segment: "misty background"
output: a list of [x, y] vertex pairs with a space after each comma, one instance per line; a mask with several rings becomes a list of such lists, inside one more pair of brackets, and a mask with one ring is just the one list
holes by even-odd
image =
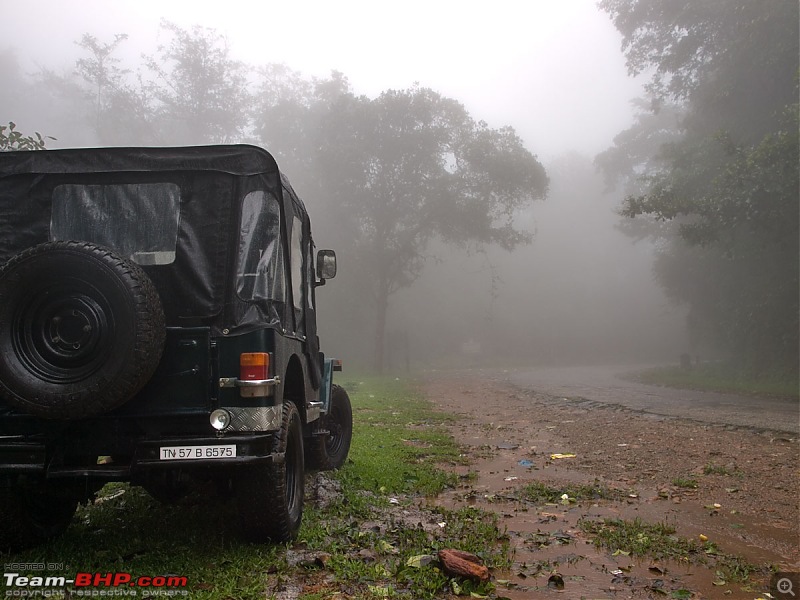
[[78, 4], [34, 0], [3, 7], [10, 27], [0, 40], [0, 125], [13, 121], [24, 134], [42, 133], [48, 148], [102, 145], [171, 145], [245, 142], [262, 145], [273, 153], [308, 207], [317, 247], [334, 247], [339, 257], [338, 278], [317, 291], [322, 349], [354, 366], [391, 369], [474, 365], [676, 363], [680, 357], [733, 360], [756, 373], [797, 371], [797, 3], [787, 0], [696, 2], [696, 9], [643, 0], [502, 3], [491, 10], [471, 2], [404, 3], [397, 6], [363, 2], [229, 3], [82, 2]]

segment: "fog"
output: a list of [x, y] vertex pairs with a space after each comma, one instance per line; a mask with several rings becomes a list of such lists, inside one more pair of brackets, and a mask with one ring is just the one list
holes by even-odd
[[[375, 3], [309, 3], [268, 3], [256, 10], [251, 3], [118, 2], [68, 2], [34, 0], [4, 6], [5, 22], [13, 23], [0, 43], [0, 66], [5, 84], [0, 91], [0, 122], [14, 121], [23, 132], [51, 135], [50, 148], [95, 145], [98, 138], [75, 116], [82, 113], [80, 96], [33, 84], [43, 70], [70, 78], [80, 53], [75, 43], [86, 32], [107, 43], [119, 32], [129, 36], [117, 55], [122, 67], [133, 70], [143, 54], [152, 54], [166, 41], [158, 26], [162, 17], [187, 29], [200, 24], [224, 35], [234, 58], [252, 65], [281, 63], [308, 76], [324, 77], [336, 69], [348, 78], [355, 93], [373, 97], [388, 89], [404, 89], [418, 83], [463, 103], [473, 117], [495, 127], [511, 126], [545, 167], [549, 178], [549, 196], [516, 214], [516, 226], [534, 233], [532, 242], [511, 252], [489, 246], [452, 246], [434, 240], [420, 279], [391, 296], [387, 324], [387, 366], [392, 370], [470, 365], [585, 364], [620, 362], [674, 362], [686, 348], [684, 310], [669, 303], [652, 276], [653, 246], [645, 240], [635, 243], [619, 230], [621, 191], [607, 191], [592, 162], [595, 155], [610, 146], [615, 135], [632, 123], [631, 101], [642, 94], [642, 80], [627, 76], [617, 31], [591, 0], [568, 2], [510, 2], [488, 12], [482, 2], [403, 3], [403, 10], [378, 9]], [[371, 296], [358, 287], [349, 247], [339, 252], [339, 277], [317, 292], [322, 349], [359, 367], [368, 367], [374, 352], [375, 309]], [[294, 185], [308, 205], [318, 247], [330, 246], [339, 237], [319, 215], [327, 214], [326, 198]], [[303, 182], [304, 176], [289, 172], [291, 180]], [[283, 148], [269, 147], [279, 157]]]
[[486, 366], [625, 364], [674, 363], [686, 347], [683, 310], [668, 301], [652, 276], [653, 245], [646, 241], [634, 243], [617, 228], [619, 194], [603, 192], [603, 180], [596, 172], [589, 156], [571, 152], [545, 165], [551, 178], [550, 196], [521, 217], [529, 230], [535, 231], [534, 242], [511, 253], [495, 248], [484, 253], [439, 246], [418, 284], [396, 294], [390, 326], [389, 366], [397, 370], [406, 369], [406, 351], [411, 366], [441, 368], [457, 365]]

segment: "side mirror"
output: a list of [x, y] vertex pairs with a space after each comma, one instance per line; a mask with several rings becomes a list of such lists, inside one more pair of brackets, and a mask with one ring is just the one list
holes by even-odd
[[336, 261], [336, 253], [332, 250], [320, 250], [317, 254], [317, 258], [316, 267], [317, 275], [322, 281], [336, 277], [337, 268]]

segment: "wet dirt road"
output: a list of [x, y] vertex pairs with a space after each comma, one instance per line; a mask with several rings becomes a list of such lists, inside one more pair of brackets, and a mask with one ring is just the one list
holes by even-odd
[[[555, 597], [604, 599], [673, 597], [748, 600], [767, 597], [768, 570], [755, 571], [746, 581], [721, 579], [716, 563], [659, 560], [596, 547], [580, 523], [611, 518], [668, 524], [681, 537], [697, 540], [702, 536], [723, 551], [761, 569], [800, 570], [798, 503], [800, 488], [798, 438], [790, 433], [719, 424], [719, 416], [711, 423], [649, 412], [646, 400], [634, 405], [633, 390], [622, 382], [632, 406], [628, 408], [615, 395], [599, 384], [601, 375], [580, 385], [561, 383], [553, 372], [547, 383], [556, 395], [510, 384], [533, 374], [492, 371], [432, 375], [421, 386], [427, 397], [443, 412], [459, 416], [450, 426], [471, 464], [457, 469], [465, 483], [435, 500], [451, 507], [471, 505], [496, 513], [514, 549], [514, 564], [507, 571], [494, 573], [499, 595], [514, 600]], [[548, 504], [521, 500], [525, 486], [536, 483], [556, 488], [592, 482], [621, 492], [621, 498]], [[548, 582], [554, 572], [564, 578], [564, 589], [552, 589]], [[553, 459], [559, 452], [573, 458]], [[713, 417], [712, 405], [704, 409]]]
[[520, 387], [549, 395], [580, 399], [625, 407], [632, 410], [708, 423], [747, 427], [797, 434], [800, 430], [800, 407], [795, 399], [762, 397], [755, 400], [751, 397], [732, 394], [675, 389], [636, 382], [625, 377], [648, 367], [644, 366], [541, 367], [503, 372], [508, 382]]

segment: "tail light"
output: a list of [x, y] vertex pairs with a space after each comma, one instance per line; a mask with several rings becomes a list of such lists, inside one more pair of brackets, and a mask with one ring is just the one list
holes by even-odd
[[270, 363], [270, 354], [261, 352], [263, 353], [242, 353], [240, 356], [240, 380], [263, 380], [268, 379]]

